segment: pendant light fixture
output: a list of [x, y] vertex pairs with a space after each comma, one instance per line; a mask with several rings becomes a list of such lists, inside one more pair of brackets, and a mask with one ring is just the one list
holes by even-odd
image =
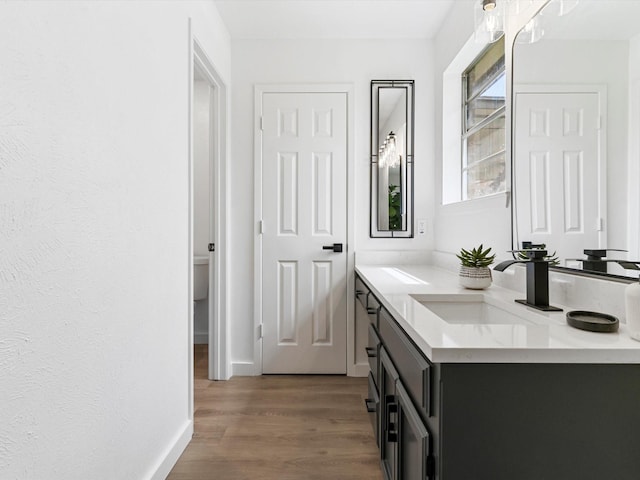
[[476, 43], [493, 43], [503, 36], [504, 32], [504, 21], [506, 0], [475, 0], [474, 5], [475, 31], [474, 35]]
[[482, 3], [482, 7], [484, 11], [490, 11], [496, 8], [496, 1], [494, 0], [483, 0]]

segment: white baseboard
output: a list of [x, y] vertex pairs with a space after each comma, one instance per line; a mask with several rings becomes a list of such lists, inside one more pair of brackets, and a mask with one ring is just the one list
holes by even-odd
[[348, 372], [348, 376], [353, 377], [367, 377], [370, 371], [370, 368], [368, 363], [364, 364], [356, 364], [351, 367]]
[[252, 362], [232, 362], [232, 376], [255, 376], [261, 374], [255, 372], [255, 364]]
[[193, 420], [187, 420], [181, 432], [180, 431], [168, 449], [161, 457], [156, 467], [150, 470], [154, 473], [147, 477], [151, 480], [165, 480], [192, 438], [194, 430]]
[[[234, 362], [232, 365], [232, 376], [255, 376], [261, 374], [255, 372], [255, 364], [252, 362]], [[366, 364], [358, 364], [354, 365], [348, 370], [347, 375], [353, 377], [367, 377], [370, 371], [369, 364], [365, 363]]]
[[209, 342], [209, 337], [207, 332], [195, 332], [194, 335], [194, 344], [208, 344]]

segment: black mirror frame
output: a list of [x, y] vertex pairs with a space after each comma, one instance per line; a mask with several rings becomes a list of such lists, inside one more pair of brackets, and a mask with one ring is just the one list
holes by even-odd
[[[415, 103], [414, 80], [371, 80], [370, 111], [370, 209], [370, 238], [414, 238], [414, 139]], [[406, 203], [403, 208], [405, 217], [404, 230], [379, 230], [377, 226], [378, 183], [378, 150], [380, 143], [378, 136], [379, 120], [378, 116], [379, 108], [379, 88], [406, 88], [406, 102], [407, 110], [406, 115], [407, 123], [406, 136], [407, 134], [405, 158], [406, 166], [404, 173], [401, 166], [401, 176], [403, 176], [407, 191], [403, 197]]]

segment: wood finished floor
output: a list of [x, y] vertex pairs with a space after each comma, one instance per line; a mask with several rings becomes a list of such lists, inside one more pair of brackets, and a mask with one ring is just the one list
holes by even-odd
[[226, 382], [211, 382], [206, 379], [207, 355], [206, 346], [197, 345], [195, 351], [195, 433], [191, 442], [169, 475], [168, 480], [242, 480], [246, 479], [277, 480], [381, 480], [378, 453], [364, 403], [367, 391], [367, 379], [341, 376], [282, 376], [234, 377]]

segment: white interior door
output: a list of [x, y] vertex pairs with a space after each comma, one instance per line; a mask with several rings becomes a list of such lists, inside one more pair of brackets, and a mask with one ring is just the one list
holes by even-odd
[[[347, 96], [343, 93], [266, 93], [262, 95], [263, 247], [263, 373], [346, 373], [346, 280], [347, 198], [346, 194], [347, 164]], [[322, 249], [335, 243], [344, 245], [342, 253]]]
[[557, 251], [560, 260], [568, 258], [582, 258], [584, 248], [605, 248], [604, 222], [601, 216], [601, 200], [604, 196], [599, 176], [602, 167], [599, 146], [599, 93], [516, 93], [515, 157], [516, 211], [518, 240], [545, 244], [550, 252]]

